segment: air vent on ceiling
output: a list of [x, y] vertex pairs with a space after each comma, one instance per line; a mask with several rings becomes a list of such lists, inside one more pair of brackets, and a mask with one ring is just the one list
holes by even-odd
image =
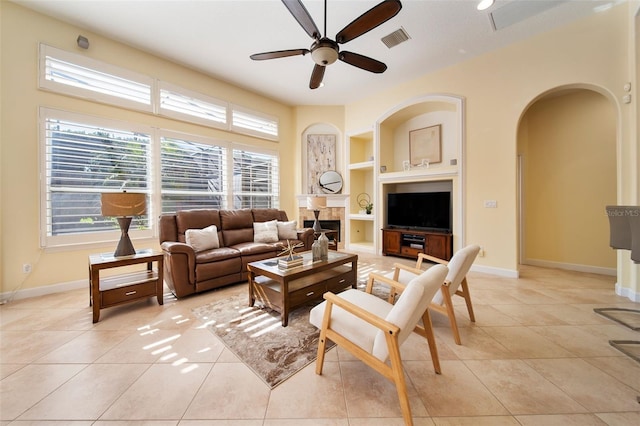
[[405, 30], [402, 27], [397, 30], [381, 38], [381, 41], [389, 48], [395, 47], [395, 46], [408, 40], [411, 38]]

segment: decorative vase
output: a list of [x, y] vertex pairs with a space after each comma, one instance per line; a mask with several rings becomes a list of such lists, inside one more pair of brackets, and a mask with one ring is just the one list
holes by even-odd
[[328, 260], [328, 246], [329, 240], [323, 231], [317, 241], [320, 245], [321, 260], [325, 261]]
[[319, 240], [315, 240], [312, 245], [312, 260], [313, 262], [320, 261], [322, 258], [322, 249], [321, 244]]

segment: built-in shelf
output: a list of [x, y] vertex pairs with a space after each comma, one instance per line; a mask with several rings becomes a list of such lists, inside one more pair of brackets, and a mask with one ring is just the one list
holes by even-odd
[[364, 161], [366, 162], [353, 163], [348, 166], [349, 170], [360, 170], [373, 169], [374, 165], [374, 161]]
[[371, 214], [349, 214], [349, 219], [353, 220], [368, 221], [374, 221], [375, 219], [375, 215]]

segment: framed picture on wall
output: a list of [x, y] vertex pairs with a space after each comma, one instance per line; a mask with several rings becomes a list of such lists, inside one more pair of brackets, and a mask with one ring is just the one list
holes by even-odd
[[319, 185], [319, 179], [321, 174], [326, 171], [336, 169], [336, 135], [332, 134], [309, 134], [307, 137], [307, 189], [309, 194], [316, 194], [323, 193]]
[[415, 130], [409, 131], [409, 140], [410, 164], [413, 166], [421, 165], [427, 163], [439, 163], [442, 161], [441, 146], [441, 124]]

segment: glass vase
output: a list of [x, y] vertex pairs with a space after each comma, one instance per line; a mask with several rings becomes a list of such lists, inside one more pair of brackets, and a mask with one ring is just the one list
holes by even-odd
[[329, 240], [323, 231], [317, 241], [320, 243], [321, 260], [325, 261], [328, 260], [328, 246]]
[[317, 240], [315, 240], [312, 245], [312, 260], [313, 262], [320, 261], [322, 257], [322, 250], [320, 242]]

